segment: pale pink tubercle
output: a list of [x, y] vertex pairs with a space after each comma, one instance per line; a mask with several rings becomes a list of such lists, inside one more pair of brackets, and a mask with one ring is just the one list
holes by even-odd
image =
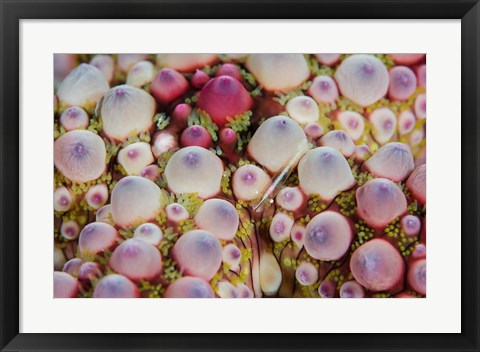
[[254, 296], [254, 294], [252, 290], [246, 285], [242, 283], [238, 283], [236, 286], [237, 289], [239, 293], [239, 298], [253, 298]]
[[353, 254], [350, 261], [350, 268], [355, 279], [358, 283], [370, 290], [377, 291], [389, 290], [394, 288], [402, 283], [405, 270], [405, 264], [398, 250], [385, 240], [381, 239], [373, 239], [358, 247]]
[[67, 273], [58, 271], [54, 271], [54, 298], [71, 298], [76, 297], [79, 291], [78, 281], [74, 277]]
[[422, 164], [417, 166], [410, 176], [406, 182], [406, 185], [409, 190], [414, 198], [422, 204], [426, 204], [426, 164]]
[[333, 79], [329, 76], [317, 76], [313, 81], [308, 91], [309, 95], [311, 95], [315, 100], [318, 104], [334, 104], [337, 100], [339, 98], [339, 94], [338, 90], [337, 85]]
[[208, 231], [221, 240], [225, 240], [229, 241], [233, 239], [238, 229], [239, 223], [239, 216], [234, 205], [227, 201], [222, 199], [209, 199], [202, 204], [194, 217], [196, 225], [201, 229]]
[[111, 193], [111, 206], [113, 219], [116, 225], [123, 227], [132, 227], [153, 219], [159, 214], [165, 202], [163, 198], [161, 189], [153, 182], [145, 178], [138, 176], [126, 176], [119, 181], [114, 187]]
[[147, 61], [139, 61], [131, 67], [129, 71], [126, 79], [126, 83], [135, 87], [139, 88], [151, 83], [155, 75], [155, 70], [154, 66], [151, 62]]
[[101, 137], [94, 133], [86, 130], [72, 130], [59, 137], [54, 143], [54, 163], [56, 168], [67, 178], [76, 183], [85, 183], [99, 178], [105, 170], [106, 166], [106, 149], [105, 144]]
[[224, 263], [228, 264], [230, 268], [230, 270], [237, 271], [238, 271], [241, 260], [241, 252], [237, 245], [233, 244], [234, 243], [229, 243], [223, 247], [222, 255], [222, 259]]
[[395, 134], [397, 126], [397, 119], [393, 111], [386, 107], [382, 107], [375, 110], [370, 114], [369, 119], [372, 126], [372, 134], [374, 138], [378, 143], [382, 145], [390, 141]]
[[60, 227], [60, 233], [65, 239], [69, 240], [73, 240], [77, 239], [80, 233], [81, 229], [79, 224], [74, 220], [70, 220], [68, 221], [64, 221]]
[[342, 130], [334, 130], [329, 132], [322, 137], [320, 139], [318, 143], [319, 145], [333, 148], [337, 150], [343, 155], [348, 158], [355, 152], [355, 146], [354, 142], [350, 136], [346, 132]]
[[126, 73], [138, 62], [145, 60], [148, 58], [148, 54], [118, 54], [117, 59], [118, 68], [123, 72]]
[[[245, 64], [247, 68], [255, 77], [258, 82], [265, 90], [272, 91], [288, 91], [299, 86], [309, 77], [310, 73], [306, 60], [302, 54], [250, 54]], [[282, 71], [282, 75], [277, 73]]]
[[409, 146], [405, 144], [397, 142], [393, 142], [384, 145], [374, 153], [372, 157], [368, 159], [365, 163], [366, 168], [373, 174], [378, 177], [387, 178], [395, 182], [404, 181], [411, 173], [414, 169], [414, 159]]
[[74, 69], [77, 64], [78, 66], [78, 60], [77, 55], [73, 54], [53, 54], [54, 64], [54, 81], [55, 85], [61, 83], [68, 74]]
[[156, 159], [160, 158], [163, 154], [167, 152], [178, 148], [178, 136], [173, 131], [169, 130], [165, 130], [159, 132], [154, 136], [153, 143], [151, 148], [152, 152]]
[[413, 130], [408, 139], [408, 144], [412, 147], [419, 145], [422, 141], [424, 141], [425, 134], [423, 130], [422, 128]]
[[146, 178], [153, 182], [154, 182], [159, 178], [161, 174], [161, 170], [159, 166], [154, 164], [152, 165], [146, 166], [139, 174], [139, 176]]
[[154, 162], [154, 157], [152, 153], [151, 148], [149, 144], [145, 142], [137, 142], [129, 145], [121, 149], [118, 153], [117, 159], [119, 163], [124, 169], [128, 175], [139, 175], [143, 169]]
[[221, 298], [237, 298], [239, 297], [239, 293], [236, 287], [231, 284], [230, 282], [226, 281], [219, 281], [217, 285], [217, 295]]
[[281, 242], [286, 239], [290, 236], [291, 230], [294, 224], [294, 220], [290, 216], [285, 213], [278, 212], [272, 219], [269, 231], [271, 239], [275, 242]]
[[119, 237], [117, 230], [112, 226], [106, 223], [100, 222], [95, 222], [89, 224], [84, 227], [80, 233], [78, 243], [78, 248], [81, 253], [90, 254], [96, 254], [112, 248], [113, 246], [117, 245], [117, 240]]
[[259, 198], [271, 183], [270, 178], [265, 171], [257, 166], [250, 164], [242, 166], [233, 173], [232, 180], [232, 186], [233, 192], [236, 198], [245, 201], [251, 201]]
[[305, 226], [299, 223], [295, 223], [292, 228], [291, 231], [290, 236], [292, 240], [297, 246], [297, 247], [301, 249], [304, 245], [306, 229]]
[[95, 287], [93, 295], [94, 298], [138, 298], [140, 295], [139, 291], [136, 285], [126, 277], [122, 275], [116, 274], [110, 274], [103, 277], [98, 283]]
[[134, 232], [134, 237], [145, 241], [150, 244], [154, 246], [158, 246], [163, 237], [163, 232], [159, 226], [155, 224], [151, 223], [144, 223], [137, 227]]
[[165, 209], [166, 210], [167, 218], [170, 222], [175, 223], [177, 224], [190, 218], [190, 215], [183, 205], [182, 205], [178, 203], [172, 203], [168, 205], [167, 205]]
[[131, 137], [139, 135], [142, 133], [149, 132], [153, 125], [153, 120], [156, 110], [156, 104], [154, 98], [143, 90], [129, 85], [123, 84], [114, 87], [105, 95], [99, 109], [103, 126], [103, 133], [110, 139], [116, 141], [124, 141]]
[[165, 169], [165, 174], [168, 184], [169, 189], [177, 194], [186, 193], [198, 193], [199, 196], [205, 199], [213, 197], [220, 192], [221, 181], [224, 170], [224, 166], [220, 158], [209, 150], [198, 146], [192, 146], [177, 150], [169, 160]]
[[101, 72], [94, 66], [87, 64], [80, 64], [68, 74], [59, 86], [57, 93], [58, 101], [64, 106], [77, 106], [83, 108], [88, 108], [97, 103], [109, 90], [109, 84]]
[[96, 210], [100, 208], [105, 205], [108, 200], [109, 194], [109, 190], [107, 184], [102, 183], [91, 186], [88, 190], [85, 195], [85, 199], [89, 207], [90, 207]]
[[365, 124], [364, 117], [360, 114], [358, 112], [345, 110], [347, 111], [342, 111], [337, 114], [336, 118], [341, 125], [341, 126], [351, 138], [355, 141], [357, 141], [363, 136], [365, 128]]
[[57, 271], [61, 271], [62, 268], [66, 261], [66, 258], [64, 253], [62, 249], [58, 247], [60, 246], [58, 244], [54, 246], [54, 270]]
[[63, 265], [62, 271], [71, 275], [75, 277], [77, 277], [80, 268], [84, 261], [80, 258], [72, 258]]
[[304, 130], [305, 134], [310, 138], [315, 141], [316, 140], [324, 135], [324, 131], [322, 127], [316, 122], [312, 122], [305, 125]]
[[209, 283], [201, 278], [185, 276], [177, 280], [176, 280], [168, 286], [163, 297], [166, 298], [211, 298], [216, 297]]
[[404, 135], [407, 134], [412, 131], [415, 126], [416, 121], [416, 117], [415, 116], [411, 110], [405, 110], [401, 112], [400, 112], [398, 116], [398, 128], [400, 135]]
[[115, 63], [113, 59], [110, 55], [95, 55], [90, 61], [90, 65], [94, 66], [101, 71], [107, 81], [111, 83], [114, 77], [115, 65]]
[[79, 107], [71, 106], [64, 111], [61, 115], [59, 121], [62, 126], [66, 131], [70, 131], [76, 129], [85, 129], [89, 126], [90, 119], [86, 111]]
[[336, 285], [333, 281], [332, 279], [325, 279], [319, 286], [318, 288], [318, 292], [321, 298], [332, 298], [335, 296], [336, 290]]
[[407, 280], [410, 287], [420, 294], [425, 295], [426, 293], [426, 259], [419, 259], [410, 264], [407, 276]]
[[387, 179], [381, 178], [377, 178], [367, 182], [362, 186], [358, 188], [356, 192], [357, 210], [358, 215], [370, 226], [376, 229], [381, 229], [391, 223], [395, 218], [404, 214], [407, 210], [407, 202], [405, 196], [400, 188], [393, 182]]
[[346, 159], [340, 152], [333, 148], [327, 147], [319, 147], [312, 150], [308, 151], [300, 161], [298, 167], [298, 173], [301, 190], [308, 195], [316, 194], [320, 196], [323, 200], [330, 201], [340, 192], [349, 189], [354, 186], [356, 182], [354, 178], [350, 167]]
[[363, 298], [365, 295], [365, 291], [363, 287], [357, 282], [355, 280], [351, 280], [343, 283], [340, 289], [339, 293], [341, 298]]
[[426, 245], [422, 243], [416, 244], [411, 255], [412, 258], [415, 259], [419, 259], [426, 258]]
[[177, 133], [186, 128], [188, 124], [188, 120], [193, 110], [191, 106], [182, 102], [181, 104], [176, 105], [171, 115], [170, 122], [171, 127], [168, 128], [173, 132]]
[[421, 229], [421, 222], [419, 218], [417, 216], [413, 215], [406, 215], [401, 219], [401, 223], [402, 229], [407, 236], [415, 236], [419, 234]]
[[70, 210], [75, 201], [74, 197], [68, 188], [64, 186], [62, 186], [55, 189], [54, 194], [53, 200], [54, 206], [54, 210], [58, 212], [64, 212]]
[[288, 101], [285, 107], [290, 117], [297, 121], [299, 124], [303, 125], [314, 122], [318, 121], [319, 111], [318, 106], [314, 99], [307, 96], [298, 96], [293, 98]]
[[96, 222], [103, 222], [113, 226], [115, 224], [113, 220], [112, 212], [112, 208], [110, 204], [107, 204], [102, 207], [96, 211]]
[[387, 93], [389, 85], [389, 75], [384, 63], [372, 55], [358, 54], [354, 54], [343, 60], [336, 70], [334, 77], [343, 96], [364, 107], [372, 104], [384, 97]]
[[339, 54], [315, 54], [315, 56], [321, 65], [332, 66], [336, 64], [339, 60], [341, 55]]
[[281, 189], [276, 198], [276, 204], [282, 208], [288, 211], [297, 211], [302, 208], [305, 204], [307, 199], [299, 187], [285, 187]]
[[426, 82], [427, 84], [426, 77], [426, 65], [421, 65], [416, 68], [418, 86], [425, 88], [426, 88]]
[[101, 273], [100, 266], [98, 263], [94, 262], [84, 262], [80, 267], [78, 273], [78, 279], [82, 281], [88, 281], [90, 284], [90, 280], [99, 277]]
[[201, 89], [211, 78], [210, 76], [203, 71], [197, 69], [195, 73], [193, 75], [191, 79], [191, 84], [196, 88]]
[[297, 268], [295, 272], [295, 276], [298, 282], [303, 286], [308, 286], [312, 285], [316, 282], [317, 282], [319, 277], [318, 273], [318, 269], [312, 263], [308, 262], [302, 262]]
[[409, 68], [405, 66], [396, 66], [391, 69], [389, 73], [390, 77], [389, 96], [391, 100], [396, 101], [404, 101], [411, 97], [415, 93], [417, 86], [417, 79], [415, 73]]
[[338, 260], [348, 251], [353, 235], [351, 226], [346, 217], [334, 211], [325, 211], [312, 218], [306, 227], [305, 241], [304, 243], [307, 253], [313, 258], [321, 260]]
[[273, 173], [277, 172], [283, 168], [297, 153], [299, 149], [307, 143], [306, 135], [298, 123], [294, 120], [284, 116], [275, 116], [268, 119], [261, 124], [252, 137], [248, 145], [247, 150], [249, 155], [268, 170]]
[[173, 248], [173, 256], [182, 273], [201, 278], [205, 280], [210, 280], [220, 268], [222, 260], [222, 250], [220, 242], [213, 234], [203, 230], [194, 230], [184, 234], [178, 239]]
[[359, 144], [361, 145], [356, 145], [355, 148], [354, 156], [356, 161], [358, 162], [362, 162], [366, 160], [371, 156], [371, 152], [369, 146], [365, 144]]
[[426, 54], [390, 54], [390, 56], [394, 59], [395, 63], [399, 64], [408, 65], [414, 64], [418, 62], [424, 58]]
[[116, 272], [125, 276], [131, 280], [138, 281], [143, 279], [150, 280], [157, 278], [160, 274], [162, 270], [162, 260], [161, 255], [158, 249], [142, 239], [132, 238], [123, 242], [117, 247], [116, 247], [111, 256], [109, 262], [110, 267]]
[[426, 94], [419, 94], [415, 100], [414, 106], [414, 110], [416, 117], [418, 120], [425, 119], [426, 117]]
[[213, 54], [196, 54], [181, 53], [177, 54], [157, 54], [157, 66], [162, 67], [168, 67], [177, 70], [181, 72], [191, 72], [195, 71], [195, 69], [204, 67], [206, 65], [211, 65], [215, 64], [219, 60], [217, 55]]

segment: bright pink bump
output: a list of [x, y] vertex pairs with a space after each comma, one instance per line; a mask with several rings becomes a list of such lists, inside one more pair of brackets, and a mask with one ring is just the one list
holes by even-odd
[[188, 82], [183, 75], [173, 69], [167, 68], [160, 70], [154, 78], [151, 84], [150, 89], [151, 94], [153, 95], [160, 104], [165, 105], [170, 103], [181, 96], [187, 91], [189, 86]]
[[211, 80], [203, 87], [199, 96], [197, 106], [209, 114], [212, 119], [218, 126], [222, 127], [228, 122], [227, 117], [234, 118], [235, 116], [240, 115], [252, 108], [253, 101], [250, 95], [242, 85], [235, 79], [229, 76], [219, 76]]

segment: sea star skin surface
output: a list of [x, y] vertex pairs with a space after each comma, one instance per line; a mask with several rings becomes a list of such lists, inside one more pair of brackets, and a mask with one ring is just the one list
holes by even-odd
[[427, 296], [426, 165], [426, 56], [422, 54], [196, 54], [55, 54], [54, 165], [54, 297], [63, 298], [418, 298]]

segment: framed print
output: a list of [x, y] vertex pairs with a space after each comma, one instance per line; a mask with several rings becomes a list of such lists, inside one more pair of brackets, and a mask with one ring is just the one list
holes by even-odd
[[479, 350], [478, 127], [480, 5], [476, 1], [356, 2], [304, 1], [300, 2], [169, 2], [153, 0], [148, 2], [73, 1], [1, 2], [2, 26], [1, 147], [1, 351], [46, 350], [367, 350]]

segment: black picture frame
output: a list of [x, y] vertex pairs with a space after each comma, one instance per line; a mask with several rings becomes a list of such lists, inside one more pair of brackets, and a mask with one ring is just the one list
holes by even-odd
[[[116, 1], [0, 0], [1, 23], [0, 60], [1, 64], [0, 173], [0, 316], [0, 347], [2, 351], [108, 351], [154, 351], [227, 350], [244, 351], [372, 351], [376, 350], [397, 351], [424, 351], [428, 350], [457, 351], [480, 351], [479, 305], [480, 268], [480, 229], [478, 201], [479, 196], [480, 82], [480, 5], [477, 0], [327, 0], [299, 1], [235, 0], [231, 1], [209, 0], [170, 0]], [[335, 334], [306, 334], [292, 336], [288, 334], [246, 334], [241, 337], [230, 334], [212, 336], [205, 334], [19, 334], [19, 150], [20, 136], [12, 131], [19, 131], [19, 37], [19, 20], [24, 19], [151, 19], [198, 18], [221, 19], [250, 18], [267, 19], [273, 18], [290, 19], [339, 18], [400, 19], [461, 19], [462, 105], [462, 161], [462, 224], [461, 255], [462, 275], [461, 334]]]

